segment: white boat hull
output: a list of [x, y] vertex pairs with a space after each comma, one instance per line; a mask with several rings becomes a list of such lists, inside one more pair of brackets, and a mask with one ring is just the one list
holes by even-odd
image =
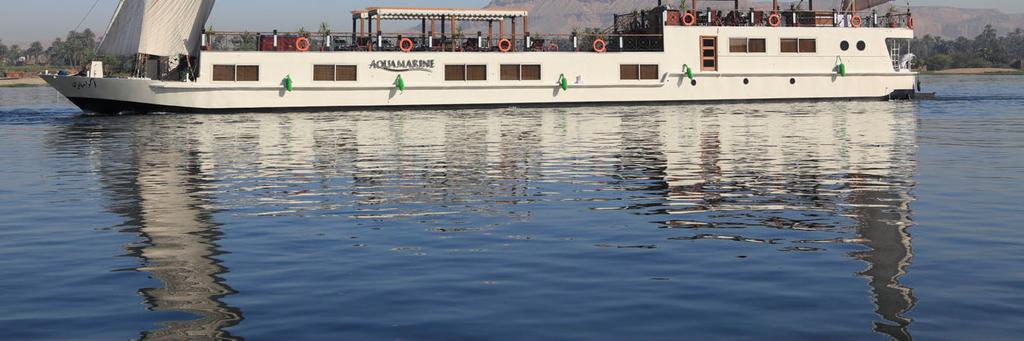
[[[85, 110], [107, 113], [125, 111], [248, 111], [420, 107], [535, 106], [631, 103], [794, 100], [884, 99], [913, 96], [917, 73], [895, 70], [885, 42], [887, 38], [911, 38], [913, 30], [880, 28], [862, 29], [835, 28], [697, 27], [666, 27], [664, 52], [585, 53], [567, 52], [476, 53], [472, 52], [204, 52], [201, 57], [200, 78], [194, 82], [168, 82], [155, 80], [45, 76], [46, 81]], [[259, 82], [218, 82], [210, 79], [214, 65], [260, 65]], [[312, 80], [312, 66], [324, 64], [354, 65], [358, 67], [358, 82], [318, 82]], [[487, 65], [487, 81], [444, 81], [444, 66], [448, 64]], [[540, 81], [502, 81], [499, 72], [501, 64], [542, 64], [542, 76]], [[719, 40], [718, 71], [700, 71], [699, 38], [714, 34]], [[370, 67], [376, 60], [431, 60], [437, 66], [431, 70], [396, 72]], [[659, 66], [659, 80], [620, 80], [618, 71], [621, 64], [655, 64]], [[813, 37], [817, 39], [817, 52], [812, 54], [788, 54], [779, 52], [778, 40], [786, 37]], [[729, 37], [755, 37], [768, 39], [767, 52], [758, 54], [729, 53]], [[840, 41], [867, 42], [866, 50], [839, 51]], [[841, 59], [849, 73], [840, 77], [836, 67]], [[288, 76], [295, 82], [292, 91], [285, 90], [284, 80]], [[694, 66], [693, 80], [687, 77], [683, 65]], [[561, 89], [558, 80], [564, 75], [568, 80], [568, 90]], [[394, 82], [400, 74], [406, 85], [404, 92]]]

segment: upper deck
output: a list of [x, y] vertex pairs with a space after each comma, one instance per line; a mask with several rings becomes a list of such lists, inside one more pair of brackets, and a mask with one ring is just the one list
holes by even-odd
[[[539, 33], [529, 31], [529, 11], [522, 9], [462, 9], [373, 7], [352, 12], [351, 31], [335, 32], [324, 26], [317, 32], [203, 32], [202, 49], [208, 51], [301, 51], [372, 52], [659, 52], [665, 49], [665, 27], [761, 27], [765, 29], [824, 27], [855, 30], [861, 28], [913, 28], [913, 19], [910, 12], [879, 14], [873, 11], [852, 12], [788, 9], [779, 9], [777, 4], [771, 9], [740, 9], [738, 0], [732, 9], [679, 10], [666, 5], [614, 16], [612, 25], [602, 29], [585, 29], [568, 33]], [[385, 32], [384, 23], [405, 28], [418, 24], [420, 31]]]

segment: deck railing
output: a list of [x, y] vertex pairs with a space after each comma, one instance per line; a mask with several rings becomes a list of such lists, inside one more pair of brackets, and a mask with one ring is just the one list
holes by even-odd
[[[531, 34], [500, 37], [479, 32], [442, 35], [417, 32], [369, 35], [365, 33], [335, 32], [327, 34], [302, 32], [204, 32], [202, 43], [203, 49], [210, 51], [296, 51], [306, 48], [310, 51], [402, 51], [403, 46], [413, 52], [433, 51], [438, 52], [500, 52], [504, 47], [510, 52], [655, 52], [664, 50], [663, 34], [641, 34], [617, 32], [614, 27], [606, 31], [568, 34]], [[778, 18], [773, 18], [772, 11], [712, 11], [690, 12], [692, 22], [687, 25], [685, 12], [668, 13], [665, 26], [757, 26], [804, 27], [881, 27], [894, 28], [913, 27], [913, 20], [909, 13], [872, 14], [858, 15], [859, 20], [855, 19], [853, 14], [842, 14], [832, 11], [778, 11]], [[402, 45], [404, 39], [408, 39], [413, 43]], [[598, 40], [604, 41], [603, 46], [594, 43]], [[511, 45], [503, 44], [501, 40], [508, 40]], [[306, 42], [299, 43], [300, 38], [305, 38]]]
[[[604, 33], [578, 34], [532, 34], [528, 36], [508, 37], [487, 37], [485, 33], [463, 34], [455, 37], [425, 36], [420, 33], [400, 33], [366, 37], [343, 32], [326, 35], [314, 33], [284, 32], [207, 32], [203, 39], [203, 49], [210, 51], [297, 51], [307, 46], [305, 42], [299, 43], [300, 37], [304, 37], [308, 42], [308, 51], [330, 51], [334, 52], [353, 51], [402, 51], [400, 44], [406, 38], [412, 42], [411, 52], [500, 52], [503, 46], [511, 52], [648, 52], [663, 51], [663, 34], [626, 34]], [[604, 41], [604, 51], [596, 51], [595, 47], [600, 49], [602, 44], [594, 44], [598, 40]], [[502, 40], [508, 40], [509, 45], [499, 46]]]

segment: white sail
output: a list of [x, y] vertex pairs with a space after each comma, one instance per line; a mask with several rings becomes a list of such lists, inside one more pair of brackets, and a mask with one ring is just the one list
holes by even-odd
[[886, 3], [892, 2], [894, 0], [856, 0], [856, 8], [853, 8], [854, 4], [854, 0], [843, 0], [842, 7], [843, 10], [848, 10], [859, 11], [868, 9], [882, 5]]
[[119, 55], [146, 54], [160, 56], [196, 55], [200, 46], [200, 36], [213, 8], [215, 0], [121, 0], [106, 34], [100, 45], [99, 52], [105, 55]]

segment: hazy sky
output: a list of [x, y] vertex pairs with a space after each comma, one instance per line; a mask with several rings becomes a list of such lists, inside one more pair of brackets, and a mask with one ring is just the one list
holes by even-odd
[[[268, 0], [218, 0], [210, 22], [217, 30], [231, 30], [267, 31], [275, 29], [293, 31], [303, 26], [310, 30], [318, 29], [320, 21], [328, 21], [336, 31], [348, 31], [351, 24], [350, 10], [372, 6], [461, 7], [480, 7], [488, 4], [488, 0], [298, 0], [291, 1]], [[38, 40], [48, 42], [76, 27], [95, 0], [34, 0], [28, 1], [0, 0], [0, 37], [5, 44], [22, 43]], [[999, 8], [1007, 12], [1024, 12], [1024, 0], [911, 0], [911, 5], [945, 5], [980, 8]], [[100, 0], [98, 5], [81, 26], [102, 33], [111, 17], [118, 0]], [[898, 3], [905, 4], [907, 0], [897, 0]]]

